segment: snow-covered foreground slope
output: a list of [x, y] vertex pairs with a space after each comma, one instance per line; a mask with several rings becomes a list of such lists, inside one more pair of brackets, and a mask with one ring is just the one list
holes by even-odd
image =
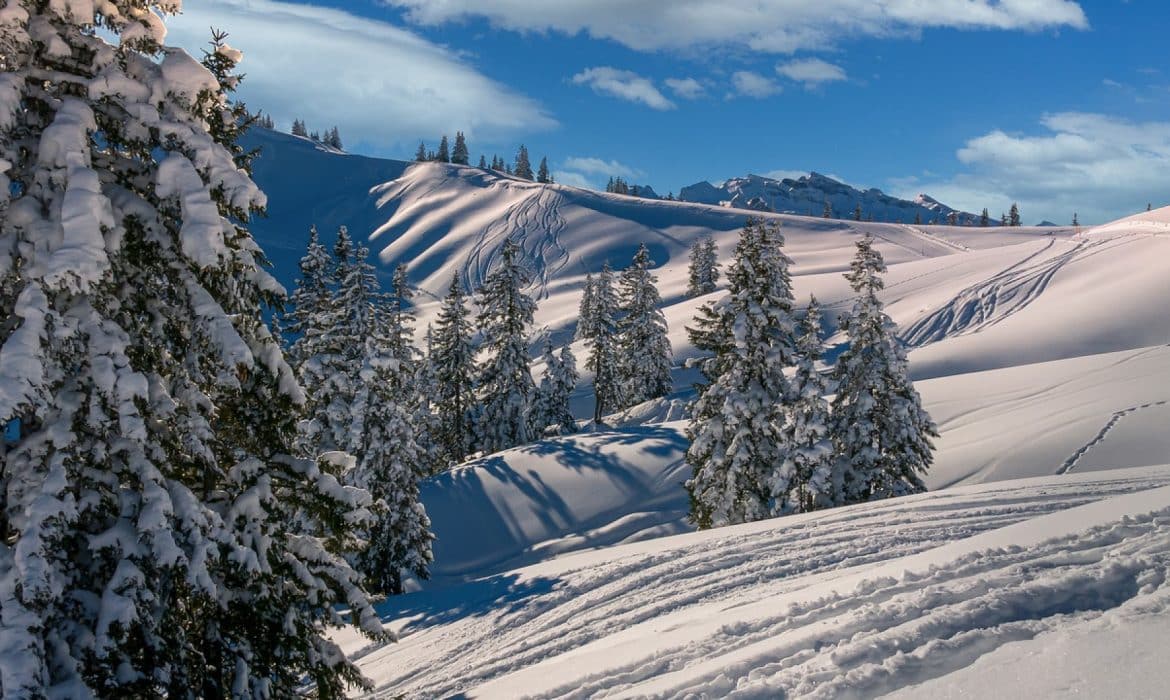
[[[584, 552], [443, 589], [393, 598], [382, 609], [402, 635], [400, 643], [369, 647], [356, 636], [341, 639], [384, 697], [593, 697], [867, 697], [905, 692], [921, 697], [986, 695], [994, 687], [1016, 689], [1008, 675], [989, 680], [981, 672], [993, 659], [1027, 678], [1040, 696], [1053, 696], [1074, 688], [1104, 690], [1120, 648], [1165, 647], [1170, 616], [1170, 466], [1076, 474], [968, 487]], [[1155, 697], [1167, 677], [1160, 655], [1134, 653], [1124, 657], [1126, 692], [1110, 697]], [[1114, 645], [1105, 649], [1091, 642], [1102, 634]], [[1051, 654], [1053, 644], [1070, 656]]]

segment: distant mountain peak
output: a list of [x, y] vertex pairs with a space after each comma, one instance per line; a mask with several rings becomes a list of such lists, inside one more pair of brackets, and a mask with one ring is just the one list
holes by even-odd
[[685, 187], [680, 191], [680, 200], [744, 209], [817, 216], [823, 215], [825, 202], [829, 202], [834, 218], [843, 219], [852, 218], [859, 204], [863, 218], [878, 221], [912, 223], [943, 223], [948, 215], [955, 213], [961, 223], [974, 223], [979, 219], [976, 215], [954, 209], [923, 193], [908, 201], [888, 195], [876, 188], [861, 190], [822, 173], [812, 171], [806, 175], [778, 179], [755, 174], [731, 178], [717, 186], [705, 181]]

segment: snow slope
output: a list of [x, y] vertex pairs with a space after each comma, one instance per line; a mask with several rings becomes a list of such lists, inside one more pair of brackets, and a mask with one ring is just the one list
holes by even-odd
[[[283, 282], [292, 283], [309, 222], [328, 234], [342, 222], [371, 243], [383, 270], [406, 261], [421, 294], [424, 324], [456, 269], [476, 287], [507, 238], [521, 242], [540, 305], [536, 319], [559, 343], [571, 340], [584, 275], [608, 261], [620, 268], [643, 241], [654, 257], [676, 362], [675, 395], [611, 418], [613, 430], [548, 440], [469, 463], [424, 484], [423, 497], [437, 534], [433, 578], [418, 592], [389, 601], [384, 611], [405, 633], [400, 644], [374, 649], [340, 633], [385, 695], [518, 697], [524, 695], [871, 696], [886, 692], [932, 697], [1032, 692], [1040, 696], [1123, 687], [1132, 698], [1150, 694], [1166, 673], [1153, 655], [1118, 650], [1165, 643], [1168, 492], [1170, 452], [1170, 312], [1170, 207], [1093, 228], [979, 228], [867, 223], [768, 213], [783, 226], [798, 301], [815, 292], [824, 307], [830, 346], [837, 346], [836, 317], [853, 303], [844, 278], [858, 235], [873, 234], [889, 266], [883, 300], [909, 347], [911, 372], [941, 435], [927, 495], [696, 534], [686, 524], [684, 408], [693, 376], [680, 367], [693, 354], [684, 329], [703, 299], [685, 299], [687, 252], [698, 235], [713, 235], [725, 264], [748, 212], [703, 204], [656, 201], [537, 184], [469, 167], [366, 159], [322, 150], [303, 140], [261, 131], [254, 135], [266, 148], [255, 168], [275, 216], [252, 227]], [[573, 397], [581, 416], [592, 411], [588, 374]]]
[[[1073, 686], [1100, 687], [1115, 651], [1088, 643], [1104, 629], [1120, 648], [1147, 642], [1164, 649], [1170, 605], [1170, 466], [1105, 473], [1070, 475], [975, 486], [595, 550], [487, 577], [459, 586], [391, 599], [382, 609], [402, 635], [399, 644], [367, 646], [355, 635], [342, 641], [378, 686], [377, 696], [440, 697], [867, 697], [904, 692], [988, 696], [985, 676], [964, 668], [993, 653], [1025, 672], [1019, 660], [1043, 655], [1054, 637], [1076, 660], [1049, 658], [1050, 676], [1033, 676], [1033, 685], [1054, 695]], [[1154, 697], [1167, 675], [1158, 654], [1124, 658], [1130, 697]], [[1017, 697], [1009, 676], [995, 682]]]
[[[889, 266], [883, 300], [910, 347], [911, 371], [942, 433], [930, 488], [1069, 471], [1163, 463], [1170, 457], [1170, 440], [1160, 428], [1170, 410], [1170, 317], [1163, 300], [1170, 297], [1170, 208], [1091, 229], [913, 226], [769, 215], [782, 223], [798, 300], [813, 292], [821, 300], [831, 336], [837, 315], [852, 303], [844, 277], [859, 234], [872, 232]], [[676, 400], [667, 407], [640, 407], [620, 422], [625, 425], [681, 419], [692, 376], [680, 366], [693, 355], [684, 330], [701, 300], [684, 298], [688, 247], [701, 233], [714, 235], [725, 264], [747, 212], [699, 204], [655, 201], [528, 182], [493, 172], [447, 164], [383, 161], [329, 152], [303, 140], [259, 129], [264, 152], [256, 163], [257, 176], [281, 218], [256, 223], [257, 236], [268, 251], [303, 245], [303, 228], [291, 220], [349, 222], [358, 237], [370, 237], [384, 269], [407, 261], [414, 282], [431, 295], [441, 294], [457, 269], [475, 286], [507, 237], [520, 240], [533, 274], [532, 292], [541, 297], [536, 324], [549, 328], [558, 343], [571, 339], [584, 271], [596, 271], [606, 259], [619, 267], [644, 240], [655, 258], [676, 362]], [[619, 442], [640, 440], [624, 432], [600, 442], [575, 437], [499, 456], [494, 463], [469, 466], [423, 489], [440, 537], [436, 580], [460, 580], [490, 562], [494, 568], [577, 549], [680, 530], [681, 426], [655, 426], [649, 449], [634, 459], [620, 453]], [[451, 549], [467, 513], [486, 521], [463, 549]], [[599, 488], [594, 471], [614, 484], [629, 478], [638, 488], [601, 490], [595, 502], [576, 496]], [[587, 372], [573, 400], [579, 415], [592, 413]], [[287, 282], [295, 277], [295, 263], [277, 261], [276, 273]], [[435, 306], [424, 304], [419, 313], [425, 323]]]

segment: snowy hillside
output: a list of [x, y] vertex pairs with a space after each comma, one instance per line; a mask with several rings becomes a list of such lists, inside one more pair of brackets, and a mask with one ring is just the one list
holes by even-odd
[[678, 196], [685, 201], [749, 209], [815, 216], [821, 216], [826, 202], [830, 203], [834, 217], [852, 218], [858, 204], [862, 211], [862, 218], [891, 222], [944, 222], [949, 213], [958, 213], [960, 222], [978, 220], [975, 215], [950, 208], [927, 195], [920, 194], [912, 202], [890, 196], [875, 188], [862, 191], [821, 174], [814, 172], [798, 178], [776, 179], [758, 175], [749, 175], [730, 179], [717, 186], [705, 181], [684, 187]]
[[1108, 473], [1073, 475], [963, 488], [602, 549], [485, 577], [460, 586], [391, 599], [381, 609], [402, 635], [398, 644], [371, 647], [355, 636], [342, 642], [377, 684], [379, 697], [675, 697], [873, 697], [889, 693], [911, 697], [1009, 697], [1028, 686], [1041, 698], [1075, 690], [1089, 697], [1156, 697], [1169, 679], [1161, 655], [1170, 618], [1170, 466]]
[[[712, 234], [725, 265], [748, 211], [695, 203], [655, 201], [524, 181], [503, 174], [447, 164], [380, 161], [324, 151], [303, 140], [262, 132], [267, 152], [257, 163], [257, 178], [283, 215], [254, 226], [282, 281], [291, 284], [309, 221], [327, 233], [343, 222], [371, 245], [383, 270], [405, 261], [421, 293], [420, 320], [425, 324], [455, 270], [477, 287], [508, 238], [520, 243], [539, 305], [535, 321], [561, 343], [572, 339], [584, 276], [607, 261], [620, 268], [643, 242], [654, 257], [675, 359], [675, 394], [610, 419], [611, 431], [558, 438], [488, 456], [424, 482], [422, 495], [437, 534], [432, 579], [382, 610], [404, 633], [400, 644], [374, 649], [350, 639], [350, 651], [385, 694], [430, 697], [461, 692], [483, 697], [633, 695], [837, 696], [849, 689], [865, 697], [896, 690], [936, 698], [969, 692], [992, 661], [1043, 696], [1066, 686], [1092, 692], [1113, 677], [1108, 657], [1088, 654], [1091, 635], [1136, 646], [1166, 622], [1165, 553], [1170, 505], [1170, 480], [1170, 394], [1170, 207], [1093, 228], [914, 226], [765, 213], [782, 223], [798, 304], [815, 292], [825, 312], [830, 347], [839, 344], [835, 318], [852, 303], [845, 272], [860, 234], [872, 233], [889, 267], [882, 299], [908, 347], [915, 384], [940, 431], [928, 495], [696, 534], [686, 520], [685, 407], [693, 374], [681, 365], [695, 354], [684, 331], [703, 299], [685, 298], [688, 251], [699, 235]], [[591, 378], [585, 375], [573, 398], [579, 417], [592, 413]], [[1154, 673], [1144, 656], [1133, 656], [1126, 668]], [[1048, 671], [1022, 680], [1025, 659]]]

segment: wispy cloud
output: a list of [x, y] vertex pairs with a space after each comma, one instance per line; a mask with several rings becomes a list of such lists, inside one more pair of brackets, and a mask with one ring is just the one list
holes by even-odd
[[385, 148], [408, 147], [421, 138], [462, 130], [471, 138], [498, 139], [556, 126], [556, 120], [535, 100], [489, 78], [451, 50], [432, 43], [406, 29], [335, 9], [267, 0], [202, 0], [185, 4], [183, 14], [168, 19], [168, 43], [185, 47], [196, 57], [209, 39], [209, 26], [229, 28], [229, 43], [243, 51], [241, 96], [252, 109], [264, 109], [285, 129], [295, 117], [305, 120], [312, 130], [338, 126], [346, 143]]
[[641, 177], [645, 174], [640, 170], [622, 163], [616, 160], [606, 160], [595, 157], [568, 157], [563, 163], [564, 169], [591, 175], [610, 176], [619, 176], [627, 178]]
[[816, 58], [793, 60], [776, 66], [777, 73], [791, 80], [802, 83], [808, 88], [816, 87], [822, 83], [845, 80], [847, 76], [845, 70], [839, 66]]
[[574, 84], [587, 85], [596, 92], [629, 101], [643, 104], [657, 110], [667, 110], [674, 109], [676, 105], [662, 94], [649, 79], [631, 71], [605, 66], [587, 68], [570, 79]]
[[967, 170], [950, 179], [918, 181], [914, 186], [953, 206], [976, 212], [986, 205], [994, 214], [1018, 201], [1027, 221], [1049, 220], [1066, 223], [1076, 211], [1082, 222], [1104, 222], [1145, 208], [1146, 203], [1166, 204], [1165, 182], [1170, 181], [1170, 122], [1135, 122], [1105, 114], [1066, 112], [1042, 116], [1040, 122], [1043, 132], [1032, 135], [1010, 134], [998, 129], [968, 141], [955, 154]]
[[736, 95], [758, 98], [764, 98], [782, 92], [781, 86], [771, 79], [757, 73], [749, 71], [737, 71], [731, 75], [732, 86]]
[[608, 160], [596, 157], [568, 157], [562, 162], [556, 172], [557, 181], [563, 184], [590, 189], [600, 190], [604, 182], [611, 177], [622, 177], [629, 181], [646, 176], [645, 172], [637, 168], [613, 159]]
[[684, 78], [667, 78], [664, 82], [669, 89], [678, 97], [682, 99], [696, 99], [702, 96], [705, 92], [703, 85], [697, 80], [691, 77]]
[[893, 0], [882, 2], [867, 0], [689, 0], [665, 3], [660, 0], [562, 0], [534, 3], [511, 0], [382, 0], [385, 4], [405, 9], [409, 21], [429, 25], [483, 17], [495, 26], [516, 31], [558, 31], [572, 36], [583, 31], [594, 37], [613, 40], [635, 50], [673, 49], [700, 46], [740, 46], [763, 52], [790, 53], [800, 50], [819, 50], [848, 37], [905, 35], [925, 28], [1020, 30], [1033, 31], [1050, 28], [1088, 29], [1088, 21], [1079, 3], [1072, 0]]

